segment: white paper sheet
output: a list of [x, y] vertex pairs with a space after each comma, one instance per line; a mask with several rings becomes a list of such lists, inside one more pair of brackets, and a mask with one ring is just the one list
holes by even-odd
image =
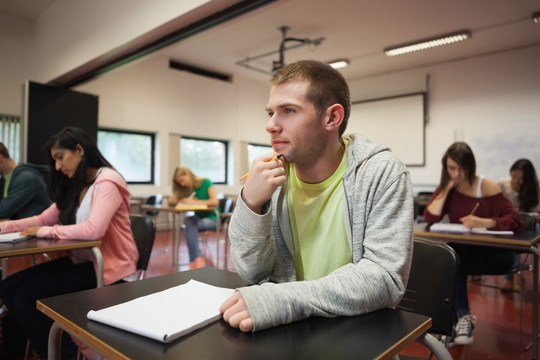
[[25, 240], [31, 238], [31, 236], [22, 236], [21, 237], [20, 232], [12, 232], [14, 233], [10, 233], [0, 234], [0, 243], [13, 243]]
[[463, 224], [449, 223], [436, 223], [431, 225], [430, 231], [437, 232], [463, 233], [485, 234], [500, 235], [512, 235], [515, 233], [512, 231], [502, 231], [488, 230], [485, 228], [474, 228], [470, 229], [465, 227]]
[[221, 315], [218, 308], [236, 290], [212, 286], [195, 280], [191, 280], [187, 283], [165, 290], [97, 311], [91, 310], [87, 315], [89, 319], [97, 321], [163, 342], [168, 343], [180, 337], [219, 319]]

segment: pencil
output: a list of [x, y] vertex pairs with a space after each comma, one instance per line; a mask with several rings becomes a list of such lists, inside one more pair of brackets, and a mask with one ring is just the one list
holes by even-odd
[[473, 210], [472, 210], [470, 215], [474, 215], [474, 214], [477, 209], [479, 205], [479, 202], [477, 202], [474, 207]]
[[[279, 159], [281, 157], [283, 157], [283, 155], [281, 154], [278, 155], [273, 157], [270, 161], [275, 161]], [[245, 180], [248, 176], [248, 173], [244, 174], [240, 179], [240, 181], [241, 181]]]

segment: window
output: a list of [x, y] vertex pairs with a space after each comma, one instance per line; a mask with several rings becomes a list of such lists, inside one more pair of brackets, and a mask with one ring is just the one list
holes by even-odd
[[254, 159], [257, 157], [267, 153], [273, 151], [272, 147], [268, 145], [252, 144], [248, 144], [247, 150], [248, 152], [248, 167], [250, 167]]
[[21, 161], [20, 156], [20, 120], [19, 116], [13, 115], [8, 115], [0, 114], [0, 140], [8, 150], [10, 157], [17, 163]]
[[99, 129], [97, 143], [99, 149], [105, 157], [113, 166], [126, 180], [130, 184], [154, 184], [154, 173], [155, 161], [154, 157], [155, 139], [155, 135], [151, 133], [138, 132], [132, 131], [105, 129]]
[[180, 140], [180, 164], [189, 168], [196, 176], [208, 178], [215, 184], [227, 184], [228, 154], [228, 143], [222, 140], [182, 137]]

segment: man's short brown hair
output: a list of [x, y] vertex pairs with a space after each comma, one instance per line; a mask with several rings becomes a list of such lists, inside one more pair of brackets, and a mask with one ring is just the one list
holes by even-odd
[[6, 148], [4, 144], [0, 142], [0, 155], [1, 155], [5, 158], [9, 159], [10, 157], [8, 149]]
[[345, 131], [347, 126], [351, 108], [349, 87], [345, 79], [342, 74], [325, 63], [313, 60], [303, 60], [288, 65], [276, 71], [273, 75], [270, 81], [272, 85], [276, 85], [293, 82], [301, 82], [305, 81], [309, 84], [306, 96], [308, 100], [312, 102], [319, 117], [328, 107], [336, 103], [342, 105], [344, 109], [344, 117], [339, 129], [339, 136], [341, 137]]

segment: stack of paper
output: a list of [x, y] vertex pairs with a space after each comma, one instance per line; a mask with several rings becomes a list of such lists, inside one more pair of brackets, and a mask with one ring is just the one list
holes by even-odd
[[430, 231], [435, 232], [463, 233], [487, 234], [502, 235], [514, 235], [513, 231], [502, 231], [488, 230], [485, 228], [466, 228], [463, 224], [449, 223], [435, 223], [430, 226]]
[[218, 308], [236, 290], [208, 285], [191, 279], [188, 283], [97, 311], [92, 310], [86, 315], [89, 319], [97, 321], [157, 340], [167, 343], [171, 342], [180, 337], [219, 319], [221, 315]]

